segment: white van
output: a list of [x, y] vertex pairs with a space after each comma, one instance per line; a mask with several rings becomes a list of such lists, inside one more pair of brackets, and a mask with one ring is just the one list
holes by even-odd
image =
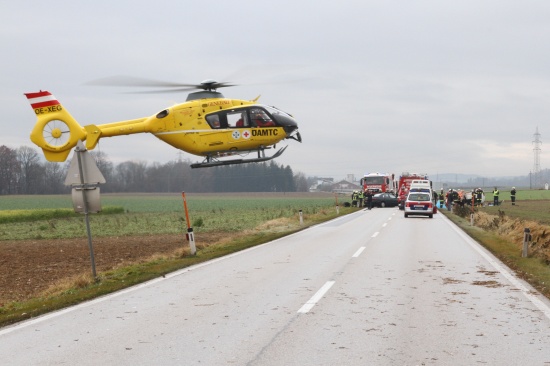
[[430, 194], [430, 198], [431, 196], [433, 201], [432, 181], [428, 180], [413, 180], [411, 183], [409, 193], [412, 192], [421, 192]]
[[421, 192], [430, 193], [432, 196], [432, 186], [431, 181], [427, 180], [423, 180], [417, 179], [419, 180], [414, 180], [411, 182], [409, 192]]

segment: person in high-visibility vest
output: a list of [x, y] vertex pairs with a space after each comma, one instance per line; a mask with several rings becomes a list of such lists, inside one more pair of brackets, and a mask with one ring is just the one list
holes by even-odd
[[363, 207], [364, 193], [362, 189], [360, 192], [359, 190], [358, 197], [358, 207]]
[[494, 187], [493, 193], [494, 201], [494, 206], [498, 206], [499, 204], [499, 191], [497, 187]]
[[352, 194], [351, 198], [352, 200], [352, 204], [351, 202], [352, 207], [356, 207], [357, 203], [358, 195], [358, 191], [354, 191]]
[[441, 191], [439, 195], [439, 207], [442, 209], [444, 205], [444, 203], [445, 197], [444, 192], [442, 188]]

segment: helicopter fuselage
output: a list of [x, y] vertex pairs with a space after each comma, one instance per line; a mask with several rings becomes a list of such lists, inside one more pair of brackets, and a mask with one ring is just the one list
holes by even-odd
[[[201, 99], [187, 102], [173, 106], [147, 118], [106, 124], [85, 126], [88, 133], [87, 148], [93, 148], [100, 137], [109, 137], [119, 135], [148, 132], [174, 147], [199, 156], [207, 156], [219, 152], [227, 152], [248, 151], [273, 145], [288, 137], [288, 135], [297, 129], [297, 125], [290, 115], [280, 111], [269, 113], [272, 107], [265, 106], [248, 101], [229, 99]], [[259, 113], [270, 122], [268, 126], [262, 126], [254, 121], [255, 113]], [[229, 117], [235, 115], [244, 116], [242, 126], [238, 124]], [[215, 116], [220, 125], [212, 124]], [[281, 114], [282, 118], [278, 118], [277, 114]]]
[[[223, 151], [242, 150], [247, 151], [262, 146], [268, 146], [273, 145], [287, 137], [283, 126], [275, 125], [268, 127], [262, 127], [251, 123], [247, 125], [238, 126], [228, 121], [228, 114], [235, 113], [243, 113], [247, 115], [252, 110], [262, 107], [253, 103], [243, 101], [226, 99], [204, 100], [185, 103], [169, 108], [167, 113], [160, 113], [163, 118], [156, 116], [150, 120], [150, 124], [153, 129], [152, 133], [161, 140], [175, 147], [196, 155], [207, 156], [214, 152]], [[216, 126], [207, 120], [217, 116], [220, 126]]]

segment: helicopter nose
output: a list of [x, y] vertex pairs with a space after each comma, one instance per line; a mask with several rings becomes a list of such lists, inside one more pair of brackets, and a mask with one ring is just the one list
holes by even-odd
[[277, 114], [273, 116], [275, 120], [278, 125], [284, 128], [285, 132], [290, 133], [298, 129], [298, 125], [296, 121], [291, 116], [282, 114]]
[[301, 142], [301, 137], [299, 132], [298, 131], [298, 126], [297, 122], [293, 119], [288, 118], [282, 126], [283, 128], [288, 137], [286, 138], [292, 138], [298, 141], [299, 142]]
[[287, 136], [286, 138], [289, 139], [293, 139], [299, 142], [303, 142], [300, 134], [298, 131], [298, 125], [296, 121], [292, 118], [290, 117], [286, 117], [278, 123], [282, 126]]

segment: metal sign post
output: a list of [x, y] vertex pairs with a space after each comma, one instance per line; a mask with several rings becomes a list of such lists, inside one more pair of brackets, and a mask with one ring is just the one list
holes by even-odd
[[[82, 151], [79, 151], [78, 146], [76, 149], [76, 153], [78, 160], [79, 176], [80, 174], [81, 186], [82, 198], [84, 211], [86, 227], [87, 232], [90, 255], [92, 270], [93, 277], [96, 278], [95, 258], [94, 253], [91, 232], [89, 220], [89, 209], [88, 200], [86, 196], [86, 188], [87, 190], [86, 184], [84, 181], [84, 177], [82, 165], [82, 160], [81, 155]], [[73, 189], [75, 188], [73, 185]]]
[[65, 182], [65, 185], [72, 185], [72, 194], [73, 206], [76, 213], [84, 213], [87, 232], [93, 277], [96, 278], [96, 273], [94, 253], [89, 218], [89, 213], [92, 213], [101, 211], [99, 183], [105, 183], [105, 180], [94, 160], [89, 154], [81, 141], [79, 141], [75, 149], [75, 155], [77, 159], [73, 158], [71, 162]]

